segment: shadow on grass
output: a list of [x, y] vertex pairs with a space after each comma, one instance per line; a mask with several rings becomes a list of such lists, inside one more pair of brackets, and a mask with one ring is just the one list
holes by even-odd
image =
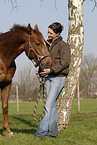
[[[31, 115], [20, 115], [16, 116], [18, 115], [13, 116], [15, 115], [10, 115], [9, 118], [10, 128], [13, 133], [20, 133], [31, 134], [35, 134], [38, 126], [38, 122], [35, 122], [32, 117]], [[0, 130], [0, 134], [3, 134], [4, 130], [3, 128], [1, 129]], [[3, 127], [3, 123], [2, 121], [2, 125]], [[27, 127], [28, 125], [28, 129]]]
[[36, 130], [34, 129], [19, 129], [13, 128], [15, 129], [11, 129], [13, 133], [17, 133], [30, 134], [35, 134], [36, 132]]
[[71, 113], [72, 116], [77, 115], [77, 116], [80, 115], [78, 116], [87, 115], [97, 115], [97, 112], [79, 112], [75, 113]]
[[[19, 133], [20, 132], [30, 134], [35, 134], [36, 130], [38, 126], [35, 122], [34, 120], [33, 122], [33, 118], [32, 120], [31, 116], [29, 120], [29, 115], [24, 115], [22, 116], [11, 116], [11, 118], [12, 118], [16, 121], [17, 120], [25, 125], [27, 125], [26, 128], [24, 125], [23, 128], [24, 129], [15, 129], [17, 128], [11, 130], [14, 132]], [[27, 129], [27, 126], [30, 127], [31, 127], [31, 129]], [[28, 120], [27, 121], [27, 119], [28, 119]], [[29, 121], [30, 120], [32, 121]], [[24, 128], [25, 127], [25, 130]]]
[[[15, 128], [10, 130], [14, 133], [18, 133], [29, 134], [35, 134], [36, 132], [36, 130], [34, 129], [17, 129]], [[0, 129], [0, 134], [3, 135], [4, 129]]]
[[[32, 122], [34, 122], [33, 120], [31, 121], [24, 119], [27, 118], [27, 115], [23, 115], [23, 116], [11, 116], [11, 118], [12, 118], [21, 122], [28, 125], [28, 126], [30, 126], [30, 127], [37, 127], [37, 125], [35, 124], [33, 125], [33, 123]], [[29, 116], [28, 116], [29, 117]], [[24, 118], [23, 118], [24, 117]], [[29, 118], [28, 119], [29, 119]]]

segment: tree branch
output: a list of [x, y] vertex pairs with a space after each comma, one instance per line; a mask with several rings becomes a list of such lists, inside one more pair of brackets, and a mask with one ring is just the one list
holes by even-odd
[[[97, 7], [97, 0], [94, 0], [94, 4], [94, 6], [92, 12], [94, 11], [95, 7]], [[90, 0], [92, 1], [93, 1], [93, 0]]]
[[[13, 10], [15, 8], [17, 8], [17, 0], [8, 0], [8, 2], [10, 2], [12, 6]], [[6, 2], [6, 0], [3, 1]]]

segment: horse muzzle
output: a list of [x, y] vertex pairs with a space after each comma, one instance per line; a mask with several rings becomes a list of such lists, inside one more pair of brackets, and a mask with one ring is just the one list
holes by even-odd
[[45, 57], [41, 59], [42, 60], [38, 62], [40, 63], [38, 64], [40, 68], [40, 71], [43, 71], [45, 69], [51, 69], [52, 63], [51, 57], [49, 56], [45, 56]]

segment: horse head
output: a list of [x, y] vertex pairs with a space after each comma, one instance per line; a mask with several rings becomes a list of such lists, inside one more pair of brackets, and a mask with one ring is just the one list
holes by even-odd
[[31, 28], [30, 24], [28, 24], [28, 43], [26, 43], [25, 48], [25, 52], [29, 59], [34, 60], [36, 64], [35, 65], [35, 66], [39, 66], [42, 71], [44, 70], [42, 69], [49, 68], [50, 68], [52, 64], [52, 62], [50, 54], [46, 45], [46, 43], [43, 36], [41, 32], [39, 31], [37, 23], [34, 27], [34, 29]]

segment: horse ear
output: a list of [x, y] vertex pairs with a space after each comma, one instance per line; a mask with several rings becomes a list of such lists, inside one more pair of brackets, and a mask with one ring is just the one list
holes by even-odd
[[31, 27], [30, 22], [28, 25], [28, 33], [31, 34], [31, 32], [33, 29]]
[[37, 23], [34, 27], [34, 31], [35, 30], [39, 31]]

